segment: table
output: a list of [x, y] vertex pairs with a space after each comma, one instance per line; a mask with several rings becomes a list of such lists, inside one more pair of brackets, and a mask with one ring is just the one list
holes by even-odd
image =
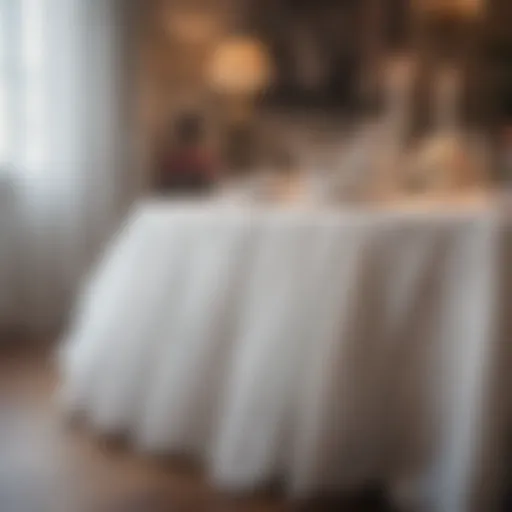
[[293, 496], [302, 497], [319, 491], [351, 489], [374, 481], [385, 482], [397, 503], [440, 511], [493, 510], [499, 489], [509, 413], [505, 383], [509, 361], [507, 314], [512, 294], [509, 270], [512, 253], [510, 214], [496, 203], [349, 209], [197, 204], [148, 201], [138, 205], [86, 282], [61, 348], [61, 398], [66, 410], [84, 416], [96, 430], [129, 435], [136, 447], [145, 451], [185, 454], [203, 461], [216, 484], [229, 490], [249, 491], [279, 479]]

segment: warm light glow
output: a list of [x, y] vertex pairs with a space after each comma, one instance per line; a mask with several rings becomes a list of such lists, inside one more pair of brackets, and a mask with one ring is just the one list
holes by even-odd
[[481, 13], [484, 6], [484, 0], [415, 0], [414, 5], [420, 15], [434, 17], [448, 17], [471, 18], [477, 18]]
[[190, 44], [201, 44], [212, 40], [217, 35], [218, 31], [217, 21], [214, 16], [207, 12], [203, 12], [190, 9], [186, 10], [170, 10], [167, 19], [167, 30], [170, 36], [176, 39], [180, 42]]
[[225, 94], [236, 95], [252, 95], [262, 91], [269, 85], [272, 73], [270, 58], [266, 48], [260, 41], [246, 37], [233, 37], [220, 44], [215, 51], [210, 64], [209, 75], [210, 82], [213, 88]]

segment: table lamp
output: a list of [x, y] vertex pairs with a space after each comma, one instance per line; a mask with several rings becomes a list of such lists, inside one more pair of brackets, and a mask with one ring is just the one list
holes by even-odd
[[422, 63], [422, 76], [419, 87], [422, 97], [421, 111], [424, 118], [428, 116], [428, 85], [438, 73], [437, 68], [447, 66], [453, 67], [462, 75], [460, 79], [461, 103], [464, 117], [477, 122], [481, 117], [485, 102], [485, 82], [481, 72], [482, 47], [485, 43], [484, 23], [486, 19], [487, 4], [486, 0], [414, 0], [412, 4], [415, 23], [415, 33], [418, 38], [418, 47]]
[[225, 103], [225, 111], [228, 128], [228, 157], [233, 165], [244, 166], [250, 165], [252, 141], [252, 128], [254, 116], [254, 107], [257, 96], [265, 91], [270, 84], [273, 72], [270, 57], [266, 47], [260, 40], [247, 36], [233, 36], [221, 42], [213, 52], [208, 71], [208, 79], [211, 89], [220, 95]]
[[245, 36], [235, 36], [221, 42], [214, 52], [210, 63], [209, 80], [212, 89], [219, 93], [227, 99], [233, 109], [232, 113], [237, 118], [249, 115], [255, 96], [264, 91], [270, 83], [272, 73], [270, 59], [267, 49], [261, 41]]

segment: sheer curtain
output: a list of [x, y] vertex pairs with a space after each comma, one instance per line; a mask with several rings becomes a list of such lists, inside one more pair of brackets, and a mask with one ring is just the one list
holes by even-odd
[[0, 274], [5, 283], [0, 302], [3, 323], [29, 328], [37, 332], [53, 329], [65, 316], [80, 281], [102, 243], [115, 228], [123, 213], [125, 183], [128, 179], [130, 147], [126, 113], [129, 109], [126, 67], [127, 15], [119, 8], [131, 3], [114, 0], [0, 0], [0, 182], [9, 201], [5, 202], [0, 244], [8, 248], [2, 256]]

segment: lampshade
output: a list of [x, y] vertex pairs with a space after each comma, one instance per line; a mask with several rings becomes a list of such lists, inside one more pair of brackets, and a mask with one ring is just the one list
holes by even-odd
[[209, 66], [209, 81], [213, 89], [224, 94], [233, 95], [253, 95], [262, 91], [270, 84], [272, 72], [271, 59], [264, 44], [258, 40], [247, 37], [232, 37], [222, 42], [215, 50]]

